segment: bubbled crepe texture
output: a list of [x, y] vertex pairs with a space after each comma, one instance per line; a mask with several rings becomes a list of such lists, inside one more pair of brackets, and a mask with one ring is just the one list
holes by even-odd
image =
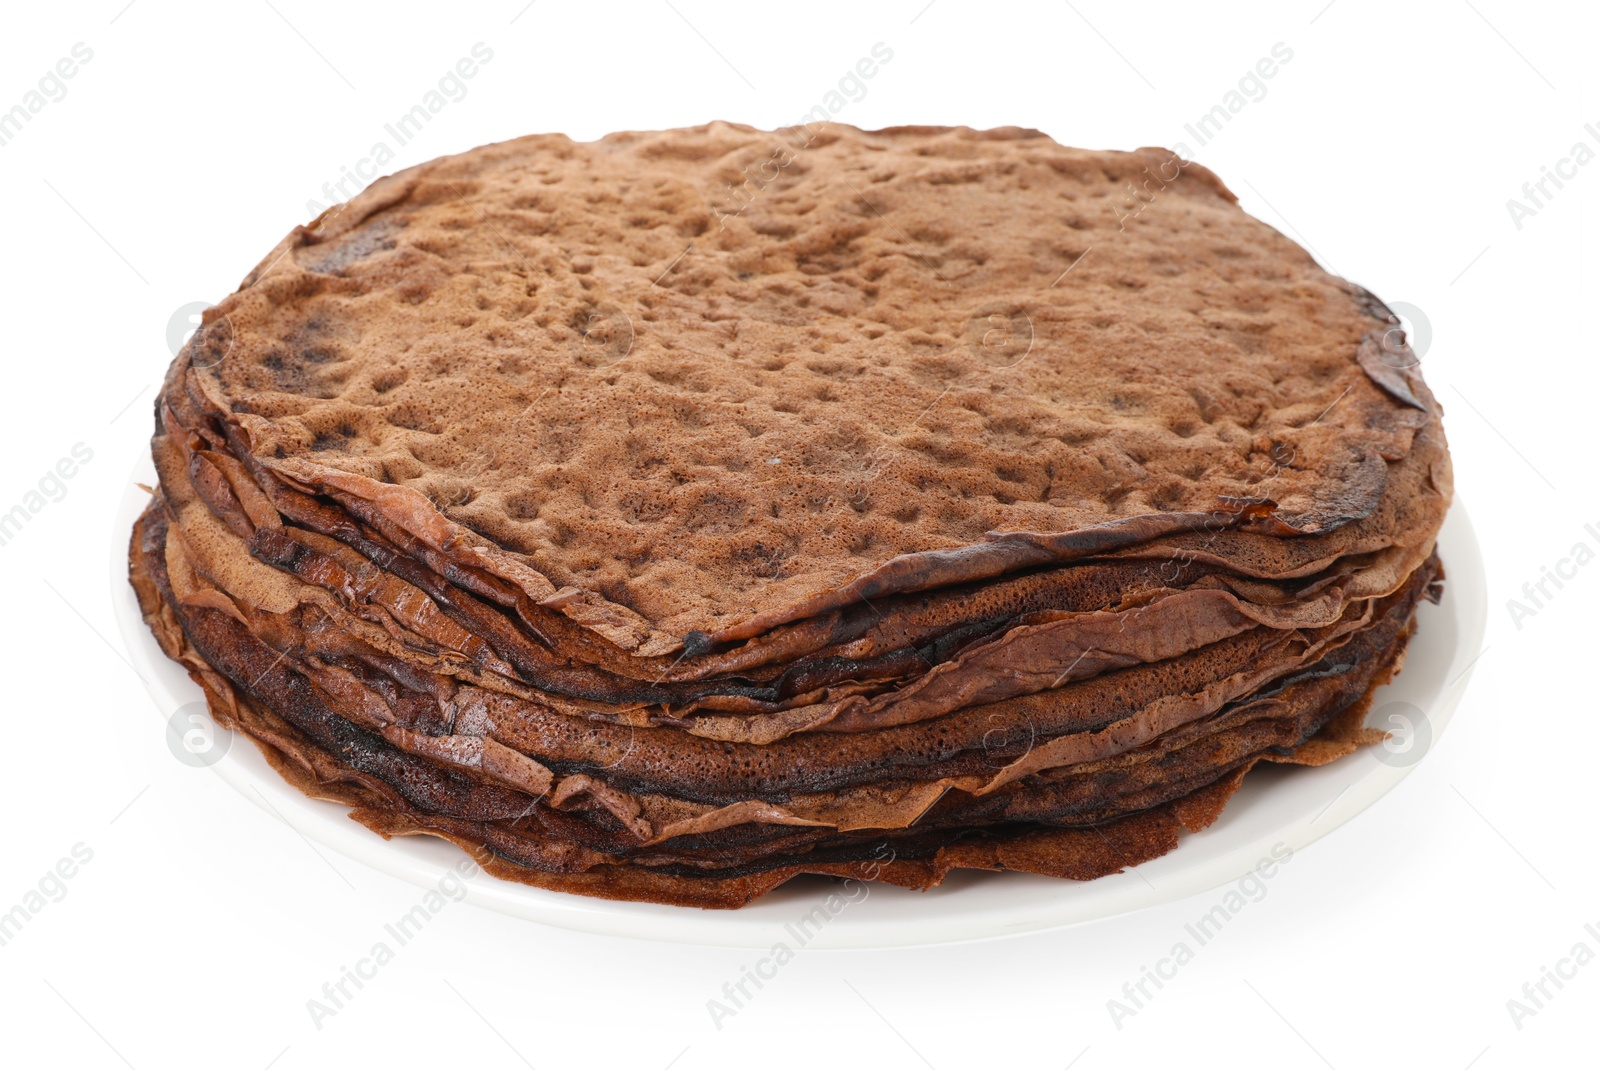
[[425, 832], [456, 841], [505, 877], [594, 895], [733, 907], [801, 872], [869, 876], [923, 888], [957, 865], [1091, 878], [1156, 856], [1208, 822], [1256, 761], [1326, 762], [1375, 736], [1359, 726], [1371, 690], [1398, 667], [1418, 599], [1438, 596], [1433, 543], [1450, 497], [1450, 470], [1438, 411], [1388, 310], [1239, 208], [1214, 175], [1156, 150], [1109, 154], [1068, 149], [1030, 131], [830, 126], [772, 133], [724, 124], [578, 142], [527, 137], [403, 171], [288, 236], [206, 320], [172, 366], [158, 404], [158, 494], [133, 535], [132, 577], [157, 638], [202, 683], [217, 719], [249, 734], [286, 777], [385, 834]]

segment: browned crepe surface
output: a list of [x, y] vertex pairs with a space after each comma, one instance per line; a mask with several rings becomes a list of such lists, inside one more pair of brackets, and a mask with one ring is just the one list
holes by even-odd
[[[1118, 519], [1210, 511], [1222, 497], [1272, 497], [1293, 526], [1323, 532], [1370, 513], [1431, 400], [1415, 375], [1358, 353], [1392, 328], [1379, 304], [1320, 269], [1302, 249], [1242, 211], [1214, 175], [1190, 164], [1125, 226], [1117, 217], [1129, 184], [1175, 166], [1164, 152], [1086, 153], [1026, 131], [817, 129], [800, 136], [717, 124], [692, 130], [615, 135], [591, 144], [534, 136], [442, 159], [382, 181], [279, 246], [208, 319], [192, 350], [199, 394], [232, 412], [262, 464], [291, 477], [372, 499], [427, 540], [465, 533], [537, 596], [572, 586], [574, 611], [625, 645], [661, 649], [690, 631], [722, 632], [752, 618], [777, 619], [903, 554], [971, 547], [992, 531], [1071, 532]], [[779, 148], [794, 157], [737, 216], [716, 214], [729, 183]], [[1032, 337], [1025, 354], [982, 344], [1001, 305], [1006, 331]]]

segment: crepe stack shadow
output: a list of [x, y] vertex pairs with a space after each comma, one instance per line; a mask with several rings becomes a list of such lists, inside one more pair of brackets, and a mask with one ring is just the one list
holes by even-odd
[[1066, 148], [1033, 131], [919, 127], [866, 132], [834, 124], [775, 132], [717, 124], [582, 142], [542, 135], [485, 147], [390, 176], [285, 238], [198, 329], [171, 366], [156, 405], [156, 491], [131, 536], [131, 579], [155, 637], [201, 686], [216, 721], [248, 736], [286, 779], [385, 836], [423, 833], [453, 841], [502, 878], [583, 895], [736, 908], [800, 873], [875, 879], [925, 889], [959, 866], [1090, 880], [1161, 855], [1214, 819], [1257, 762], [1323, 764], [1383, 737], [1361, 725], [1373, 691], [1399, 669], [1420, 601], [1441, 591], [1435, 541], [1452, 493], [1440, 413], [1387, 307], [1245, 212], [1214, 174], [1157, 149], [1099, 153]]

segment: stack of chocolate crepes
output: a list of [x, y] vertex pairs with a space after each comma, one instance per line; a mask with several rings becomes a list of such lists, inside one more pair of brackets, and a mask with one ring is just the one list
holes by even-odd
[[157, 405], [156, 490], [132, 537], [132, 580], [155, 636], [203, 688], [215, 719], [252, 739], [283, 776], [384, 835], [427, 833], [456, 842], [499, 876], [585, 895], [736, 907], [800, 873], [868, 877], [922, 889], [958, 866], [1090, 879], [1154, 858], [1211, 821], [1259, 760], [1322, 764], [1382, 736], [1361, 724], [1373, 690], [1398, 669], [1418, 603], [1440, 591], [1435, 542], [1452, 486], [1439, 413], [1392, 313], [1240, 209], [1215, 175], [1160, 150], [1108, 154], [1067, 149], [1032, 131], [908, 128], [871, 132], [830, 124], [770, 133], [724, 124], [579, 142], [527, 137], [403, 171], [291, 233], [204, 322], [171, 367]]

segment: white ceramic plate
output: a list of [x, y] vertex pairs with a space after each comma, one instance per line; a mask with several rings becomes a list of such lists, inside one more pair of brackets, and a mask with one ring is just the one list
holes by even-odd
[[[769, 948], [779, 941], [810, 948], [898, 946], [954, 942], [1047, 929], [1117, 915], [1206, 891], [1241, 878], [1281, 844], [1298, 851], [1364, 810], [1400, 781], [1438, 738], [1459, 701], [1482, 644], [1486, 615], [1486, 587], [1480, 551], [1466, 512], [1458, 500], [1447, 518], [1438, 543], [1448, 576], [1441, 605], [1423, 604], [1403, 673], [1377, 694], [1368, 723], [1397, 733], [1396, 739], [1319, 768], [1258, 766], [1213, 826], [1184, 838], [1176, 850], [1129, 871], [1083, 883], [1012, 873], [957, 871], [939, 888], [921, 893], [879, 884], [847, 886], [850, 898], [838, 897], [840, 884], [821, 878], [799, 878], [736, 912], [605, 901], [533, 888], [480, 876], [468, 882], [468, 900], [518, 918], [607, 935], [701, 944]], [[340, 805], [309, 799], [283, 781], [245, 741], [214, 740], [215, 772], [259, 806], [263, 801], [305, 835], [351, 858], [426, 888], [434, 888], [446, 870], [465, 857], [456, 847], [424, 835], [386, 841], [351, 820]], [[111, 547], [111, 587], [119, 625], [131, 662], [147, 682], [173, 728], [172, 742], [191, 730], [201, 691], [162, 652], [142, 620], [126, 576], [126, 538], [148, 496], [134, 482], [156, 483], [148, 460], [130, 476]]]

